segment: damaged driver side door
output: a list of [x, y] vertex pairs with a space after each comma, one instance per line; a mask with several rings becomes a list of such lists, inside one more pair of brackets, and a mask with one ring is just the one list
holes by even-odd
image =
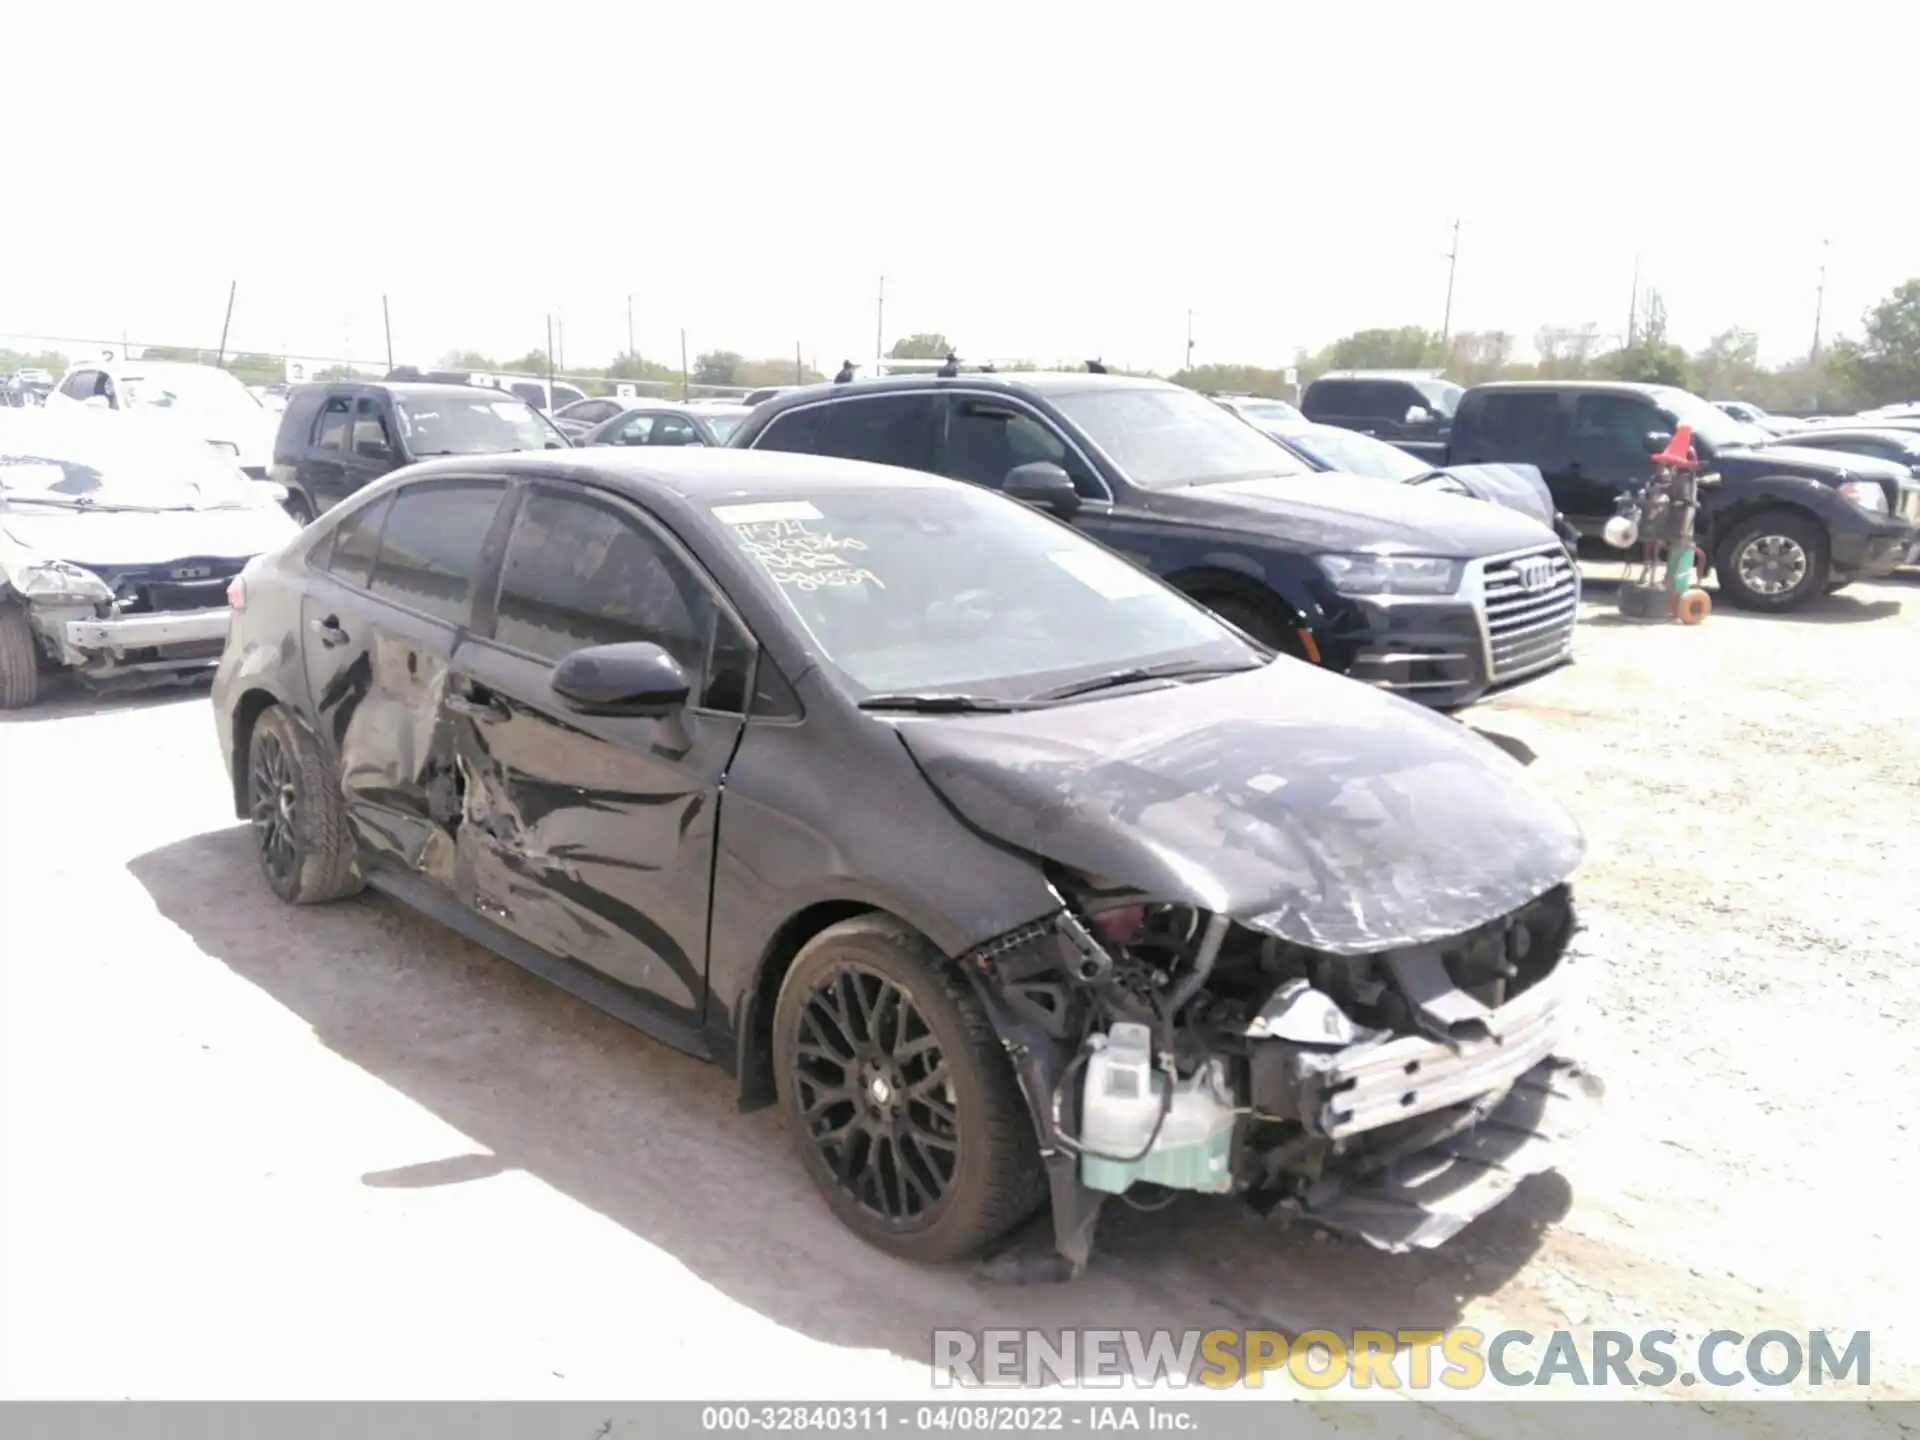
[[[625, 986], [669, 1021], [697, 1026], [704, 1008], [709, 896], [722, 780], [740, 737], [752, 652], [745, 630], [676, 542], [639, 510], [616, 498], [535, 482], [524, 485], [506, 542], [495, 596], [454, 655], [447, 695], [464, 797], [459, 848], [463, 892], [478, 915], [553, 955], [591, 968]], [[585, 715], [555, 696], [550, 680], [557, 661], [583, 647], [626, 642], [656, 643], [677, 661], [692, 683], [686, 707], [659, 717]]]

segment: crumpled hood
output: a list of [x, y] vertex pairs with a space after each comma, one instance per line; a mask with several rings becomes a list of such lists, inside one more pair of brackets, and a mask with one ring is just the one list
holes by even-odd
[[124, 566], [154, 564], [190, 557], [247, 558], [277, 548], [298, 533], [298, 527], [278, 505], [253, 508], [208, 510], [126, 511], [47, 510], [23, 507], [0, 510], [0, 529], [39, 555], [85, 566]]
[[929, 780], [962, 817], [988, 835], [1086, 874], [1134, 887], [1160, 899], [1219, 912], [1294, 942], [1334, 953], [1357, 954], [1446, 938], [1508, 913], [1570, 877], [1582, 859], [1585, 839], [1563, 807], [1536, 790], [1517, 761], [1461, 725], [1409, 702], [1287, 657], [1259, 670], [1207, 681], [1004, 715], [903, 717], [892, 723]]
[[1551, 493], [1538, 467], [1530, 464], [1489, 463], [1445, 467], [1444, 472], [1470, 491], [1474, 498], [1506, 507], [1552, 528], [1556, 509]]
[[1461, 504], [1458, 496], [1431, 493], [1391, 481], [1334, 473], [1297, 477], [1273, 477], [1208, 484], [1152, 493], [1147, 502], [1156, 513], [1250, 531], [1312, 553], [1388, 550], [1458, 559], [1474, 559], [1549, 543], [1553, 537], [1523, 515], [1495, 506]]

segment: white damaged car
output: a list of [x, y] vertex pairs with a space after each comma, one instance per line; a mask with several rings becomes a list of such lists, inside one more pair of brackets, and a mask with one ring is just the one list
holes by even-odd
[[278, 547], [298, 531], [281, 507], [279, 487], [251, 479], [226, 458], [168, 426], [125, 415], [34, 410], [0, 410], [0, 710], [31, 705], [49, 675], [66, 670], [100, 687], [165, 683], [208, 673], [220, 657], [229, 624], [228, 587], [250, 558]]

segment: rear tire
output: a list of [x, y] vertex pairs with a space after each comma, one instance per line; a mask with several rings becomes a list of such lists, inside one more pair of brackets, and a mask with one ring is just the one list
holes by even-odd
[[286, 709], [274, 705], [259, 716], [250, 735], [247, 760], [247, 802], [264, 876], [274, 893], [289, 904], [309, 904], [343, 898], [359, 891], [364, 883], [357, 867], [357, 854], [335, 769], [309, 735], [293, 722]]
[[1773, 509], [1748, 518], [1737, 526], [1718, 549], [1714, 568], [1721, 590], [1735, 607], [1763, 613], [1784, 613], [1798, 609], [1825, 594], [1830, 568], [1830, 547], [1825, 529], [1810, 518], [1789, 510]]
[[952, 963], [925, 939], [893, 918], [868, 914], [830, 927], [803, 946], [783, 980], [774, 1011], [774, 1068], [783, 1119], [811, 1179], [840, 1220], [875, 1248], [920, 1263], [943, 1263], [975, 1255], [1038, 1209], [1046, 1194], [1034, 1124], [999, 1038], [974, 991]]
[[38, 695], [39, 679], [39, 658], [27, 614], [19, 604], [0, 599], [0, 710], [23, 709], [33, 704]]

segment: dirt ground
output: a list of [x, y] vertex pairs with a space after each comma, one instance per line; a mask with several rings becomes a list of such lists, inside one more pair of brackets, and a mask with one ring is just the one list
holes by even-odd
[[[226, 797], [205, 694], [56, 702], [0, 723], [0, 1352], [0, 1391], [12, 1397], [909, 1397], [925, 1393], [932, 1329], [1020, 1326], [1611, 1328], [1632, 1331], [1871, 1330], [1873, 1393], [1920, 1397], [1920, 1279], [1909, 1220], [1919, 1188], [1920, 1002], [1920, 583], [1853, 586], [1804, 618], [1763, 619], [1720, 610], [1699, 630], [1617, 624], [1596, 566], [1574, 665], [1465, 716], [1534, 750], [1533, 773], [1586, 827], [1580, 950], [1594, 999], [1577, 1051], [1608, 1084], [1606, 1111], [1566, 1160], [1440, 1251], [1401, 1258], [1262, 1224], [1230, 1202], [1183, 1201], [1153, 1216], [1112, 1208], [1095, 1268], [1075, 1286], [1007, 1290], [878, 1256], [843, 1231], [814, 1196], [769, 1112], [736, 1114], [728, 1082], [378, 897], [292, 912], [268, 896]], [[1498, 1429], [1491, 1410], [1456, 1429]]]

